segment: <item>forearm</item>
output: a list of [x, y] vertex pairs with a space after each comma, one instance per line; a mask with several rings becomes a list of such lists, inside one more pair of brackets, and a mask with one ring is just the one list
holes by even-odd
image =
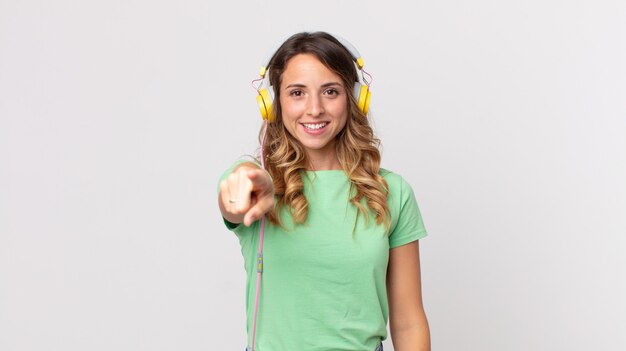
[[390, 329], [392, 341], [395, 351], [431, 351], [430, 342], [430, 334], [428, 322], [424, 313], [418, 321], [409, 327], [399, 328], [394, 328], [393, 322]]

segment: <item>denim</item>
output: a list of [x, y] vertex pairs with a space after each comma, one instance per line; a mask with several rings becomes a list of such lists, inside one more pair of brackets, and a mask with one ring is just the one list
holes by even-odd
[[[375, 351], [383, 351], [383, 345], [381, 342], [378, 347], [377, 347]], [[245, 351], [246, 351], [250, 350], [246, 347]]]

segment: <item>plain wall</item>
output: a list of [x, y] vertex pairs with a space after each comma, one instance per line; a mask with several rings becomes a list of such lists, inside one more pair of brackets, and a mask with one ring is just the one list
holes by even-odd
[[261, 121], [251, 85], [265, 56], [289, 35], [302, 30], [326, 30], [346, 38], [359, 49], [373, 78], [371, 115], [383, 145], [383, 166], [404, 176], [414, 188], [430, 236], [420, 242], [424, 298], [434, 350], [626, 350], [626, 213], [626, 3], [620, 0], [544, 1], [438, 1], [434, 2], [334, 1], [302, 2], [272, 1], [237, 2], [182, 1], [0, 1], [0, 351], [47, 350], [243, 350], [245, 343], [243, 262], [236, 237], [224, 228], [217, 206], [217, 178], [239, 155], [255, 153]]

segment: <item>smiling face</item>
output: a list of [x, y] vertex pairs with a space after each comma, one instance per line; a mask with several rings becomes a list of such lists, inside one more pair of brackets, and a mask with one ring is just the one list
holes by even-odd
[[348, 116], [348, 93], [342, 83], [341, 77], [323, 65], [317, 57], [311, 54], [298, 54], [289, 60], [283, 73], [280, 86], [280, 102], [282, 113], [282, 121], [289, 133], [303, 145], [311, 162], [315, 169], [341, 169], [335, 150], [335, 138], [345, 126]]

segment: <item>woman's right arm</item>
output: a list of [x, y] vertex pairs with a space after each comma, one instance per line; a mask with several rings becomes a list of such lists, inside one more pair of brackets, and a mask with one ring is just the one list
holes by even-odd
[[234, 168], [232, 172], [220, 184], [220, 192], [218, 197], [219, 207], [223, 217], [231, 223], [244, 223], [244, 225], [249, 226], [273, 208], [274, 204], [274, 190], [273, 183], [268, 173], [256, 164], [251, 162], [244, 162]]

